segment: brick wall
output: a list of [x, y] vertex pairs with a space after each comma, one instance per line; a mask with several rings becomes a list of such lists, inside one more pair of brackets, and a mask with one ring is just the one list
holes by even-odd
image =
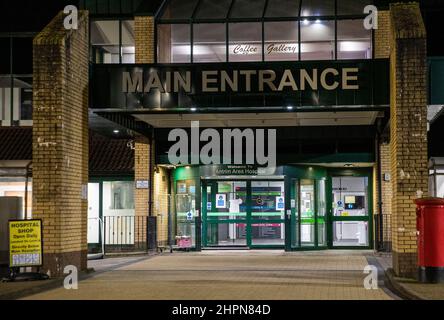
[[[149, 139], [145, 137], [141, 136], [137, 136], [135, 140], [135, 181], [150, 181], [150, 162], [151, 148]], [[148, 217], [149, 213], [150, 189], [139, 189], [135, 188], [134, 193], [135, 209], [135, 213], [136, 217]], [[139, 226], [136, 226], [136, 238], [143, 242], [147, 241], [146, 240], [146, 228], [144, 225], [141, 229]], [[135, 219], [141, 223], [142, 223], [140, 218]]]
[[[392, 186], [390, 181], [385, 181], [381, 176], [382, 184], [382, 212], [384, 216], [383, 221], [384, 222], [383, 229], [383, 236], [384, 246], [387, 250], [391, 248], [391, 216], [392, 194]], [[390, 144], [386, 143], [380, 145], [381, 168], [381, 172], [382, 176], [387, 173], [391, 175], [390, 150]]]
[[161, 245], [167, 245], [168, 241], [168, 217], [170, 197], [168, 193], [169, 189], [169, 172], [166, 168], [158, 167], [153, 179], [154, 183], [153, 187], [154, 189], [154, 196], [153, 211], [157, 218], [157, 227], [158, 243]]
[[65, 30], [63, 26], [64, 12], [59, 13], [35, 38], [33, 44], [33, 62], [34, 66], [33, 93], [33, 217], [43, 220], [44, 272], [50, 271], [52, 276], [62, 276], [65, 265], [74, 265], [83, 271], [87, 266], [87, 199], [82, 195], [88, 182], [88, 50], [89, 46], [88, 33], [88, 14], [84, 11], [79, 11], [79, 30]]
[[374, 33], [375, 51], [374, 49], [375, 54], [375, 58], [388, 58], [390, 55], [390, 33], [391, 27], [390, 14], [390, 10], [378, 11], [378, 29]]
[[392, 27], [391, 38], [391, 73], [391, 118], [390, 122], [391, 134], [390, 140], [392, 187], [392, 227], [393, 265], [396, 275], [412, 277], [416, 274], [416, 215], [414, 201], [418, 190], [427, 195], [428, 186], [427, 179], [427, 74], [426, 51], [426, 33], [418, 3], [409, 3], [407, 4], [392, 4], [390, 8], [390, 15]]
[[154, 34], [155, 26], [155, 20], [153, 16], [136, 16], [135, 19], [135, 28], [134, 26], [135, 34], [136, 58], [135, 56], [136, 63], [155, 63], [155, 33]]

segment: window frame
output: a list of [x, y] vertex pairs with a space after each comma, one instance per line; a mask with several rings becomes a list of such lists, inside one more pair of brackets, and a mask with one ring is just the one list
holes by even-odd
[[[190, 39], [191, 53], [190, 63], [205, 63], [203, 62], [194, 62], [194, 56], [193, 49], [194, 45], [193, 32], [193, 25], [201, 23], [224, 23], [226, 26], [225, 42], [226, 48], [226, 62], [229, 62], [229, 46], [230, 42], [229, 23], [252, 22], [258, 22], [262, 24], [262, 39], [261, 43], [262, 49], [262, 59], [258, 62], [265, 62], [269, 61], [265, 57], [265, 23], [270, 22], [274, 22], [297, 21], [298, 25], [298, 60], [290, 60], [293, 61], [301, 61], [301, 24], [304, 20], [313, 21], [319, 20], [322, 21], [334, 21], [334, 58], [330, 61], [338, 61], [338, 21], [343, 20], [350, 20], [365, 19], [366, 14], [360, 14], [338, 15], [338, 2], [343, 0], [334, 0], [334, 15], [324, 16], [301, 16], [301, 11], [305, 1], [310, 0], [301, 0], [299, 4], [299, 11], [298, 16], [278, 17], [271, 17], [267, 16], [267, 9], [272, 0], [265, 0], [263, 12], [261, 17], [253, 18], [232, 18], [231, 15], [236, 0], [232, 0], [231, 4], [228, 10], [225, 18], [209, 19], [200, 19], [196, 18], [196, 13], [204, 0], [198, 0], [195, 8], [191, 17], [187, 19], [165, 19], [161, 17], [171, 1], [165, 0], [155, 18], [155, 41], [156, 45], [155, 56], [155, 61], [158, 62], [158, 44], [157, 31], [158, 25], [167, 24], [189, 24], [191, 35]], [[371, 33], [371, 59], [374, 59], [374, 29]], [[371, 0], [369, 4], [374, 3]]]

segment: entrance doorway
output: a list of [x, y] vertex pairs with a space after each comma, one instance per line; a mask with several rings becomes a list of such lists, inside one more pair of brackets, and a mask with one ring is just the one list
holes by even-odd
[[221, 246], [232, 246], [253, 248], [276, 247], [285, 247], [285, 181], [256, 181], [246, 180], [242, 181], [222, 180], [213, 181], [207, 180], [202, 183], [203, 197], [202, 216], [203, 222], [202, 235], [202, 243], [204, 247]]

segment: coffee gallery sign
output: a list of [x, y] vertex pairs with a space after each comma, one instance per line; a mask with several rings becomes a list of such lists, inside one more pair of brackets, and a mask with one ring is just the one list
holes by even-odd
[[365, 105], [389, 104], [388, 62], [377, 60], [355, 60], [357, 61], [277, 62], [200, 64], [163, 64], [141, 65], [93, 65], [92, 108], [116, 108], [128, 110], [141, 108], [148, 109], [184, 109], [194, 107], [210, 108], [215, 107], [286, 107], [289, 103], [294, 106]]

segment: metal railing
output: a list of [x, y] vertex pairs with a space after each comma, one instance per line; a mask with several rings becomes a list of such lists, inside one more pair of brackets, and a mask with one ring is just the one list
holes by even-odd
[[392, 247], [391, 244], [392, 240], [391, 229], [391, 214], [378, 214], [374, 216], [375, 233], [376, 245], [376, 250], [386, 252], [391, 252]]
[[128, 252], [147, 251], [147, 216], [103, 216], [104, 224], [104, 232], [103, 236], [104, 242], [104, 249], [105, 253], [116, 252]]

